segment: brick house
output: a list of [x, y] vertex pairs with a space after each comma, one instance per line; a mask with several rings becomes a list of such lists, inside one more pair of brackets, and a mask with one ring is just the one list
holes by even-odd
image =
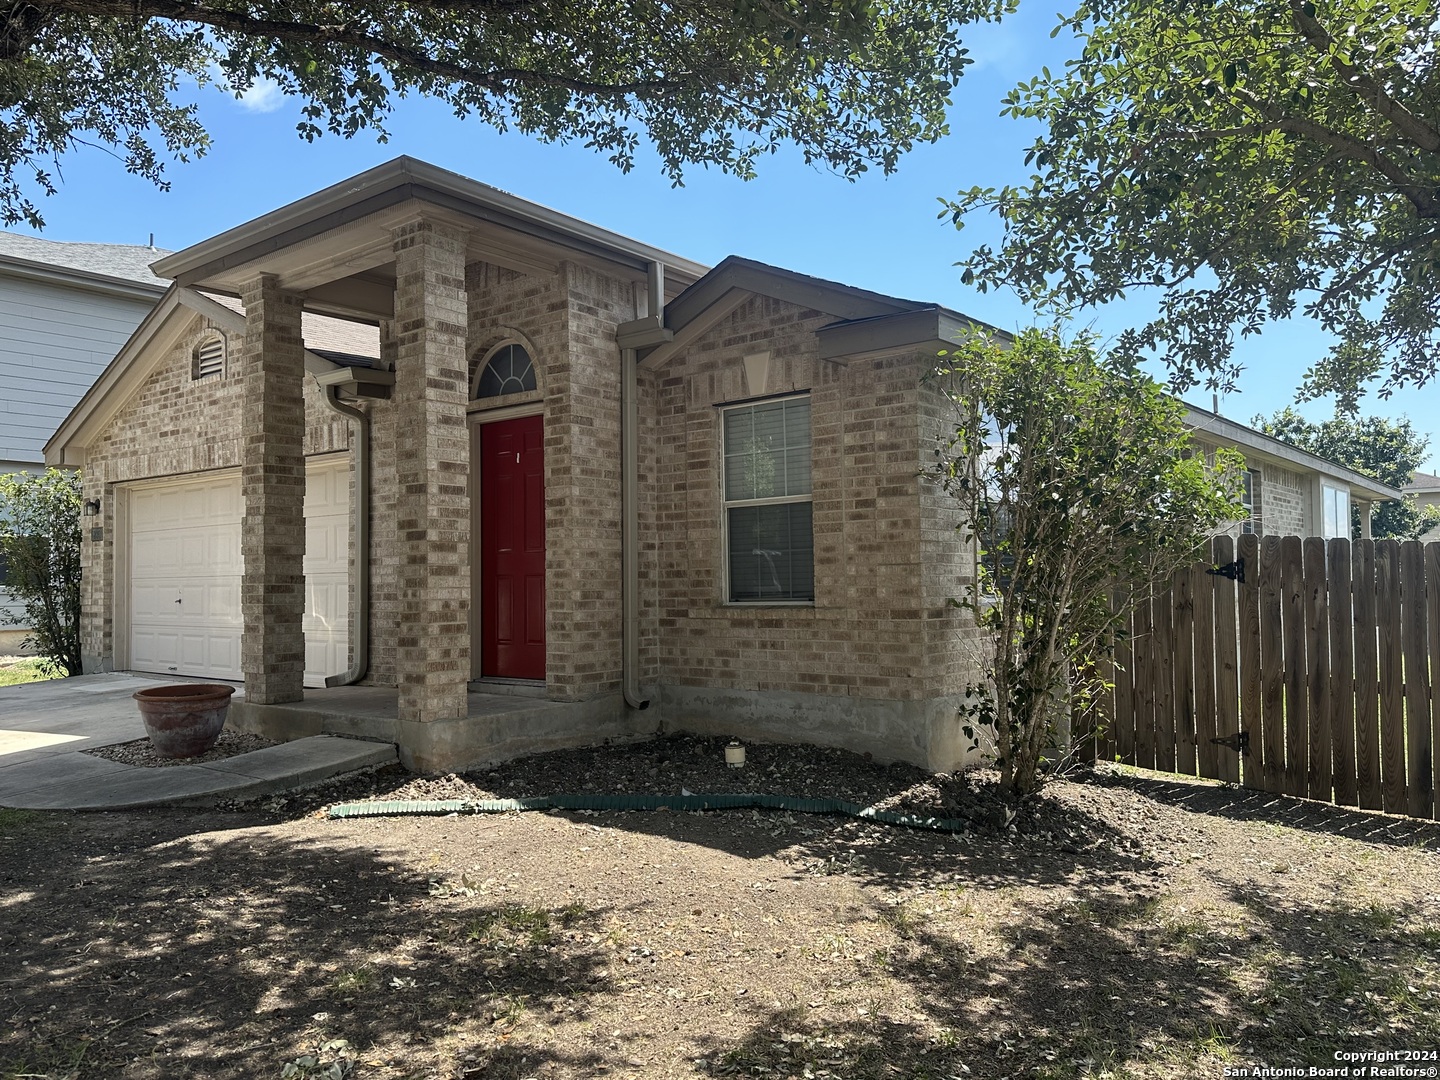
[[1235, 536], [1242, 532], [1270, 535], [1320, 536], [1327, 539], [1351, 534], [1352, 507], [1357, 508], [1363, 536], [1369, 537], [1372, 504], [1401, 499], [1402, 492], [1352, 469], [1289, 444], [1214, 412], [1186, 405], [1185, 421], [1199, 445], [1209, 451], [1222, 447], [1240, 451], [1246, 462], [1244, 497], [1249, 514], [1226, 531]]
[[962, 315], [730, 257], [712, 270], [415, 160], [400, 158], [158, 261], [154, 270], [175, 284], [46, 446], [47, 461], [80, 466], [96, 515], [86, 519], [83, 641], [88, 670], [135, 669], [244, 680], [241, 724], [284, 736], [324, 728], [394, 738], [412, 768], [451, 768], [548, 747], [672, 728], [837, 745], [943, 770], [961, 763], [966, 748], [954, 707], [973, 671], [964, 616], [947, 603], [972, 565], [955, 541], [953, 510], [919, 476], [941, 427], [942, 404], [920, 381], [936, 352], [973, 325]]

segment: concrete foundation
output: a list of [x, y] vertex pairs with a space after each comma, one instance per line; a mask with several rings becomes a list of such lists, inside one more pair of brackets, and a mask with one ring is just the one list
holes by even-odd
[[776, 691], [723, 690], [667, 685], [661, 690], [661, 707], [666, 729], [781, 743], [803, 743], [837, 747], [868, 754], [880, 762], [903, 761], [937, 772], [950, 771], [981, 762], [986, 755], [980, 750], [972, 750], [957, 711], [963, 699], [959, 695], [920, 700], [889, 700]]
[[659, 729], [659, 716], [653, 711], [629, 710], [619, 693], [583, 702], [539, 701], [507, 694], [472, 693], [467, 696], [468, 716], [446, 720], [408, 721], [398, 719], [398, 691], [389, 687], [342, 687], [307, 691], [304, 701], [279, 705], [233, 702], [229, 726], [282, 742], [327, 732], [396, 743], [402, 765], [418, 773], [451, 772], [549, 750], [652, 735]]

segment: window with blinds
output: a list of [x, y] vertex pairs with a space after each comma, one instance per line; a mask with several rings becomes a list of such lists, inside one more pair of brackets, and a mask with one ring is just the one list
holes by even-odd
[[224, 339], [217, 336], [208, 338], [197, 346], [194, 353], [192, 377], [196, 380], [224, 376], [226, 352]]
[[811, 404], [808, 394], [722, 408], [723, 487], [729, 602], [797, 603], [814, 601], [814, 558], [811, 473]]

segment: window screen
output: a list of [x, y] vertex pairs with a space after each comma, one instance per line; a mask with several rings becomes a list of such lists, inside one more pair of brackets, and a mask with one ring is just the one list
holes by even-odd
[[806, 396], [762, 402], [754, 405], [727, 407], [723, 412], [724, 494], [729, 582], [729, 602], [801, 602], [814, 600], [814, 557], [812, 511], [810, 398]]

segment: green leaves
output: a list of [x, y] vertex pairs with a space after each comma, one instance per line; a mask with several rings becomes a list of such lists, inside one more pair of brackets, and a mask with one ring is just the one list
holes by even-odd
[[985, 210], [1000, 212], [1006, 230], [1000, 245], [977, 247], [961, 264], [979, 285], [1007, 285], [1041, 309], [1066, 313], [1116, 300], [1138, 284], [1164, 289], [1158, 317], [1123, 334], [1118, 344], [1130, 357], [1162, 356], [1177, 387], [1231, 388], [1240, 370], [1232, 358], [1236, 342], [1297, 311], [1320, 322], [1336, 344], [1306, 375], [1305, 394], [1335, 393], [1348, 408], [1371, 386], [1382, 395], [1437, 374], [1440, 353], [1440, 59], [1434, 47], [1434, 4], [1412, 0], [1331, 0], [1315, 4], [1259, 2], [1159, 5], [1140, 0], [1095, 0], [1060, 25], [1076, 32], [1080, 55], [1065, 71], [1022, 82], [1006, 100], [1009, 114], [1043, 121], [1049, 134], [1030, 155], [1037, 173], [1028, 184], [1002, 192], [963, 191], [949, 205], [960, 220]]
[[4, 555], [9, 567], [8, 587], [22, 605], [23, 614], [11, 620], [31, 629], [27, 640], [56, 672], [67, 675], [82, 674], [80, 631], [81, 595], [81, 483], [75, 472], [50, 469], [39, 475], [20, 473], [0, 474], [0, 555]]
[[648, 138], [675, 183], [695, 164], [749, 177], [762, 156], [794, 143], [810, 161], [852, 178], [875, 166], [889, 174], [909, 147], [944, 136], [950, 92], [971, 60], [959, 40], [960, 25], [1012, 11], [1015, 0], [841, 0], [702, 0], [677, 6], [660, 0], [629, 0], [620, 8], [537, 0], [533, 3], [459, 4], [444, 0], [334, 4], [321, 0], [267, 0], [186, 5], [137, 0], [92, 4], [43, 0], [25, 7], [37, 16], [28, 24], [12, 18], [0, 47], [0, 218], [44, 224], [30, 191], [55, 192], [46, 168], [83, 140], [118, 149], [127, 168], [163, 186], [164, 160], [203, 156], [209, 139], [193, 108], [175, 103], [181, 83], [212, 84], [238, 97], [268, 79], [300, 105], [299, 137], [310, 141], [327, 133], [349, 138], [371, 129], [381, 141], [396, 99], [420, 92], [448, 103], [457, 116], [555, 141], [580, 140], [628, 171], [642, 138]]
[[[1377, 416], [1355, 416], [1338, 413], [1329, 420], [1313, 423], [1288, 406], [1267, 418], [1258, 415], [1251, 422], [1256, 428], [1296, 447], [1315, 453], [1395, 488], [1404, 488], [1426, 457], [1430, 437], [1417, 430], [1409, 419], [1393, 421]], [[1437, 523], [1435, 514], [1426, 514], [1409, 499], [1382, 503], [1374, 509], [1371, 520], [1372, 534], [1378, 538], [1415, 539]]]
[[1221, 454], [1213, 463], [1196, 453], [1182, 422], [1183, 408], [1122, 356], [1097, 356], [1088, 340], [1066, 342], [1054, 333], [1027, 329], [1007, 348], [978, 337], [945, 354], [931, 381], [954, 409], [932, 476], [956, 502], [961, 540], [976, 549], [976, 577], [964, 584], [959, 606], [971, 611], [987, 634], [986, 679], [990, 689], [974, 693], [967, 716], [972, 724], [992, 727], [1007, 782], [1020, 795], [1040, 783], [1039, 758], [1070, 698], [1070, 673], [1103, 655], [1129, 601], [1195, 558], [1202, 539], [1221, 522], [1240, 518], [1238, 458]]

